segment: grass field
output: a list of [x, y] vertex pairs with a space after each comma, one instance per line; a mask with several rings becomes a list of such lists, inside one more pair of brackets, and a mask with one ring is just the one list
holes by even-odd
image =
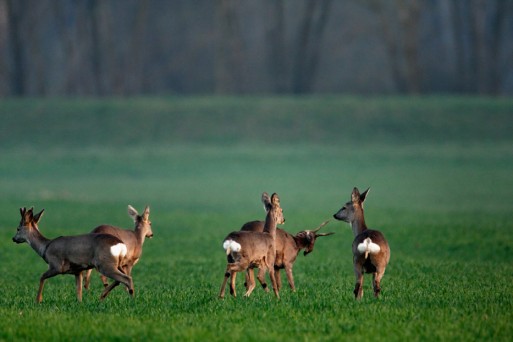
[[[282, 341], [350, 340], [431, 341], [509, 341], [513, 335], [513, 100], [467, 97], [385, 98], [331, 97], [164, 98], [106, 99], [17, 99], [0, 101], [0, 156], [0, 340], [170, 340], [217, 341], [223, 340]], [[257, 288], [249, 298], [243, 298], [242, 276], [238, 276], [238, 298], [217, 299], [226, 263], [222, 241], [229, 232], [236, 230], [246, 221], [265, 218], [260, 199], [262, 191], [279, 193], [287, 223], [282, 227], [291, 232], [314, 227], [330, 217], [347, 201], [353, 187], [371, 188], [365, 207], [367, 225], [382, 231], [391, 245], [391, 260], [382, 283], [382, 298], [373, 299], [370, 277], [365, 278], [363, 301], [356, 302], [353, 297], [354, 280], [351, 251], [352, 233], [347, 225], [333, 220], [324, 229], [337, 234], [318, 240], [315, 251], [306, 257], [299, 255], [294, 268], [297, 291], [293, 294], [285, 283], [279, 300]], [[129, 228], [133, 226], [127, 213], [128, 203], [140, 210], [150, 204], [154, 238], [145, 242], [143, 258], [132, 271], [137, 295], [132, 300], [120, 286], [100, 303], [101, 283], [96, 274], [81, 304], [76, 301], [73, 276], [58, 276], [47, 281], [42, 305], [34, 303], [40, 276], [48, 267], [29, 246], [11, 242], [20, 219], [19, 207], [46, 208], [39, 229], [48, 237], [86, 233], [101, 222]]]

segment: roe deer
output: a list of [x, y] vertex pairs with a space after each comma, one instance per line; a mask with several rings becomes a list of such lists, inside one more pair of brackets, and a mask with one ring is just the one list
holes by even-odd
[[[230, 293], [236, 298], [235, 284], [236, 273], [248, 270], [256, 267], [260, 269], [259, 276], [259, 281], [264, 282], [265, 271], [269, 272], [275, 296], [279, 298], [279, 290], [276, 283], [274, 266], [276, 253], [276, 247], [275, 243], [276, 235], [276, 225], [284, 223], [283, 213], [278, 196], [275, 192], [271, 197], [266, 194], [262, 198], [265, 206], [269, 208], [266, 218], [264, 232], [240, 231], [236, 231], [231, 233], [224, 239], [223, 246], [226, 252], [228, 262], [220, 292], [219, 297], [224, 298], [226, 282], [231, 276], [230, 287]], [[247, 285], [247, 290], [244, 296], [250, 296], [255, 287], [255, 281]]]
[[[285, 269], [286, 274], [289, 285], [292, 291], [295, 291], [295, 287], [292, 269], [298, 254], [303, 248], [305, 256], [313, 251], [316, 239], [321, 236], [326, 236], [334, 234], [333, 232], [327, 233], [316, 233], [330, 221], [325, 221], [318, 228], [311, 230], [305, 230], [298, 233], [294, 236], [282, 229], [277, 228], [276, 233], [276, 241], [275, 276], [279, 291], [281, 288], [281, 279], [280, 270]], [[251, 221], [242, 226], [241, 231], [245, 231], [264, 232], [264, 221]], [[249, 269], [246, 276], [246, 287], [252, 282], [254, 282], [253, 270]], [[262, 288], [268, 292], [267, 283], [261, 283]], [[263, 276], [257, 279], [263, 279]]]
[[[101, 225], [92, 230], [91, 233], [99, 233], [112, 235], [120, 239], [127, 247], [127, 254], [121, 266], [125, 274], [131, 276], [131, 271], [133, 267], [139, 260], [142, 254], [142, 248], [146, 237], [147, 238], [152, 238], [153, 234], [150, 220], [149, 219], [150, 209], [147, 205], [142, 215], [139, 215], [137, 211], [132, 206], [128, 205], [128, 214], [134, 220], [135, 226], [135, 230], [127, 230], [109, 225]], [[89, 287], [92, 269], [86, 271], [84, 286], [87, 290]], [[105, 288], [109, 286], [109, 285], [105, 276], [101, 275], [101, 278]], [[116, 285], [112, 284], [112, 288], [119, 285], [119, 281]]]
[[[37, 303], [42, 303], [42, 294], [45, 280], [60, 274], [75, 274], [77, 297], [78, 301], [82, 301], [82, 271], [95, 268], [104, 275], [127, 286], [129, 292], [133, 297], [133, 285], [132, 278], [120, 271], [122, 260], [127, 253], [127, 247], [121, 240], [113, 236], [105, 234], [90, 234], [71, 236], [63, 236], [52, 239], [45, 238], [39, 230], [38, 224], [45, 209], [34, 215], [32, 209], [20, 208], [21, 220], [16, 234], [13, 238], [13, 242], [20, 243], [27, 242], [35, 251], [49, 265], [49, 269], [41, 275], [38, 293], [36, 299]], [[107, 296], [108, 292], [104, 291], [99, 299], [103, 299]]]
[[344, 221], [350, 224], [355, 237], [352, 246], [354, 269], [356, 280], [354, 294], [356, 299], [361, 299], [363, 295], [363, 273], [373, 273], [373, 287], [375, 297], [378, 297], [381, 290], [380, 283], [390, 258], [390, 251], [388, 243], [383, 235], [380, 231], [367, 229], [364, 218], [363, 204], [368, 193], [369, 189], [360, 194], [356, 186], [351, 193], [351, 201], [347, 202], [334, 216], [335, 219]]

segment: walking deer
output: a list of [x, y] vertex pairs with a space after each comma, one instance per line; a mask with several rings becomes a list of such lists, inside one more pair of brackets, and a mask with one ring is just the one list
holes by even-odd
[[[258, 273], [259, 280], [262, 284], [264, 281], [265, 271], [269, 272], [272, 285], [275, 296], [279, 299], [279, 291], [275, 277], [276, 235], [276, 230], [277, 224], [283, 224], [285, 221], [278, 196], [275, 192], [270, 198], [265, 192], [262, 200], [266, 208], [268, 208], [263, 232], [243, 231], [236, 231], [231, 233], [224, 239], [223, 246], [227, 255], [227, 265], [224, 280], [221, 287], [219, 297], [224, 299], [225, 288], [228, 278], [230, 278], [230, 293], [236, 298], [235, 283], [236, 273], [245, 271], [251, 268], [258, 268], [262, 271]], [[247, 290], [244, 296], [250, 296], [255, 287], [255, 282], [247, 283]]]
[[334, 216], [335, 219], [347, 222], [351, 225], [355, 237], [352, 246], [354, 269], [356, 280], [354, 292], [356, 299], [361, 299], [363, 295], [363, 273], [373, 273], [373, 287], [375, 297], [378, 297], [381, 290], [380, 283], [390, 258], [390, 251], [388, 243], [383, 235], [380, 231], [368, 229], [365, 223], [364, 217], [363, 204], [370, 189], [360, 194], [359, 190], [355, 187], [352, 192], [351, 197], [351, 201], [347, 202]]
[[[39, 230], [38, 225], [44, 211], [34, 214], [32, 209], [20, 208], [21, 220], [13, 240], [17, 243], [27, 242], [35, 251], [49, 265], [49, 269], [42, 274], [36, 301], [41, 304], [43, 298], [42, 294], [45, 280], [60, 274], [75, 274], [77, 297], [78, 301], [82, 301], [82, 272], [88, 269], [95, 268], [102, 274], [116, 281], [124, 284], [128, 288], [129, 294], [133, 296], [133, 282], [131, 277], [120, 271], [122, 261], [127, 253], [127, 247], [121, 240], [111, 235], [103, 234], [90, 234], [71, 236], [63, 236], [52, 239], [45, 238]], [[108, 292], [104, 291], [99, 299], [103, 299], [107, 296]]]
[[[294, 236], [282, 229], [277, 228], [276, 233], [276, 240], [275, 275], [278, 288], [281, 291], [281, 279], [280, 270], [285, 269], [286, 274], [289, 285], [292, 291], [295, 291], [295, 287], [292, 269], [297, 256], [303, 248], [305, 256], [312, 252], [317, 238], [321, 236], [326, 236], [334, 234], [333, 232], [327, 233], [316, 233], [330, 221], [325, 221], [318, 228], [311, 230], [305, 230], [298, 233]], [[264, 221], [251, 221], [242, 226], [241, 231], [245, 231], [264, 232]], [[249, 269], [246, 275], [246, 288], [254, 279], [253, 270]], [[264, 290], [268, 291], [267, 283], [261, 281], [261, 285]], [[263, 279], [263, 276], [257, 279]]]
[[[127, 230], [109, 225], [101, 225], [93, 229], [90, 233], [99, 233], [112, 235], [120, 239], [127, 247], [127, 253], [121, 266], [125, 274], [131, 276], [131, 272], [133, 267], [139, 260], [142, 254], [142, 250], [145, 238], [152, 238], [153, 236], [151, 222], [149, 219], [150, 209], [147, 205], [142, 215], [139, 215], [136, 209], [129, 205], [128, 206], [128, 214], [134, 220], [135, 226], [134, 230]], [[84, 286], [87, 290], [89, 287], [92, 269], [86, 271]], [[106, 276], [100, 275], [105, 288], [109, 287]], [[116, 282], [111, 285], [109, 292], [120, 283]]]

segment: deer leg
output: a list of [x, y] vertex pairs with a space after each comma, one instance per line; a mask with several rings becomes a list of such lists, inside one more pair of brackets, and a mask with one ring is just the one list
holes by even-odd
[[219, 298], [224, 298], [225, 293], [225, 289], [227, 281], [230, 276], [229, 268], [228, 266], [225, 272], [224, 279], [221, 288], [219, 296]]
[[[254, 275], [253, 270], [248, 268], [246, 271], [245, 278], [244, 287], [245, 285], [246, 290], [248, 290], [249, 285], [254, 277]], [[253, 280], [254, 282], [254, 279]]]
[[[121, 284], [121, 282], [119, 281], [115, 281], [111, 284], [109, 286], [108, 282], [108, 278], [104, 275], [100, 273], [100, 275], [102, 282], [104, 286], [104, 292], [103, 292], [101, 297], [102, 299], [106, 297], [114, 288]], [[118, 271], [124, 274], [128, 275], [128, 274], [125, 268], [120, 266], [119, 268], [118, 266]], [[129, 293], [130, 289], [127, 287], [126, 289]]]
[[130, 295], [133, 296], [134, 291], [133, 290], [133, 282], [131, 277], [123, 273], [116, 269], [112, 270], [108, 270], [102, 269], [104, 270], [99, 270], [102, 274], [114, 280], [115, 280], [112, 284], [105, 288], [100, 298], [102, 301], [109, 293], [109, 292], [121, 283], [123, 283], [128, 289]]
[[276, 297], [279, 299], [280, 298], [279, 294], [279, 290], [276, 281], [274, 265], [271, 265], [269, 268], [269, 272], [273, 289]]
[[80, 303], [82, 300], [82, 278], [83, 280], [82, 272], [80, 272], [75, 275], [76, 283], [77, 298]]
[[237, 272], [232, 270], [230, 272], [230, 294], [234, 296], [232, 297], [236, 297], [236, 287], [235, 289], [236, 282], [236, 278]]
[[[132, 267], [127, 265], [126, 265], [121, 268], [122, 273], [123, 273], [131, 277], [131, 273]], [[127, 291], [130, 289], [126, 288]], [[133, 290], [135, 291], [135, 287]], [[106, 278], [105, 279], [106, 281]], [[105, 283], [104, 284], [105, 286]]]
[[44, 286], [44, 283], [46, 279], [53, 277], [59, 274], [60, 274], [60, 272], [56, 270], [51, 268], [44, 273], [43, 274], [40, 279], [40, 283], [38, 293], [36, 298], [36, 302], [39, 303], [41, 303], [43, 298], [42, 294]]
[[[267, 292], [269, 292], [269, 290], [265, 281], [265, 272], [266, 270], [264, 266], [263, 266], [259, 268], [258, 271], [257, 277], [264, 290]], [[252, 285], [245, 294], [244, 296], [248, 298], [254, 289], [256, 284], [255, 283], [254, 279], [252, 279]]]
[[84, 287], [87, 291], [89, 289], [90, 283], [90, 277], [93, 269], [90, 269], [83, 272], [84, 274]]
[[[249, 297], [255, 288], [256, 284], [254, 277], [254, 270], [248, 268], [247, 273], [249, 276], [247, 290], [245, 294], [244, 293], [244, 297]], [[260, 268], [259, 271], [260, 273]]]
[[257, 278], [259, 281], [261, 285], [264, 290], [264, 291], [269, 292], [269, 289], [265, 279], [265, 268], [259, 268], [258, 275], [257, 273]]
[[374, 273], [373, 274], [373, 282], [374, 294], [377, 299], [381, 291], [380, 284], [380, 282], [384, 274], [384, 270], [377, 268], [376, 272]]
[[102, 300], [116, 287], [121, 284], [119, 281], [114, 281], [114, 282], [106, 287], [105, 288], [101, 295], [100, 299]]
[[124, 273], [128, 275], [129, 276], [131, 276], [131, 271], [133, 267], [133, 265], [131, 266], [127, 265], [123, 267], [124, 272], [125, 271]]
[[354, 290], [354, 294], [356, 299], [361, 299], [363, 295], [363, 269], [361, 265], [357, 264], [355, 264], [354, 269], [356, 280], [355, 288]]
[[274, 268], [275, 272], [275, 278], [278, 290], [281, 290], [281, 277], [280, 270], [278, 268]]
[[[285, 268], [285, 270], [288, 282], [291, 289], [294, 293], [296, 291], [295, 288], [294, 280], [292, 270], [292, 265], [287, 265]], [[276, 274], [278, 283], [280, 290], [281, 288], [281, 280], [279, 274], [280, 274], [278, 269]]]
[[109, 286], [107, 277], [102, 274], [100, 274], [100, 277], [102, 282], [104, 286], [104, 287], [108, 287]]
[[249, 268], [248, 268], [246, 272], [246, 283], [245, 281], [246, 292], [245, 296], [249, 296], [249, 294], [253, 291], [255, 287], [254, 270]]

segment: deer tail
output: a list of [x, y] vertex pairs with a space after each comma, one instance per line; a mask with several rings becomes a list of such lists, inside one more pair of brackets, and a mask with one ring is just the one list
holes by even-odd
[[379, 245], [375, 243], [368, 237], [360, 243], [358, 244], [357, 249], [361, 254], [365, 254], [365, 258], [367, 258], [369, 254], [375, 254], [379, 253], [381, 249]]

